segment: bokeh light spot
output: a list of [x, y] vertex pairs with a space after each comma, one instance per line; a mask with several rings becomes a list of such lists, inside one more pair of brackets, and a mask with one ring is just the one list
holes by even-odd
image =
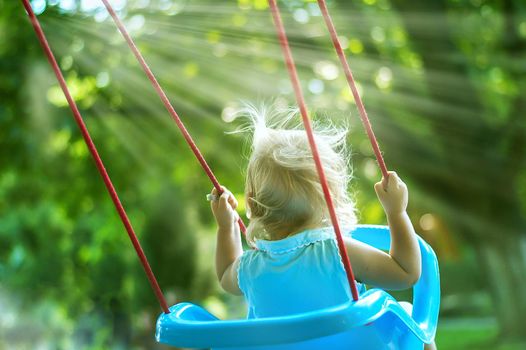
[[301, 8], [300, 9], [296, 9], [293, 13], [293, 17], [298, 23], [302, 23], [303, 24], [308, 23], [310, 18], [309, 14], [306, 9]]
[[341, 46], [344, 50], [349, 48], [349, 41], [347, 37], [343, 36], [339, 36], [338, 38]]
[[375, 78], [375, 82], [377, 86], [381, 89], [387, 89], [391, 87], [392, 83], [392, 79], [393, 77], [391, 69], [387, 67], [381, 67], [376, 74]]
[[46, 7], [46, 1], [44, 0], [35, 0], [31, 1], [31, 6], [35, 14], [38, 15], [42, 14], [45, 11]]
[[62, 129], [52, 134], [52, 135], [49, 141], [49, 149], [56, 153], [58, 153], [62, 152], [68, 148], [71, 136], [71, 132], [67, 129]]
[[433, 214], [428, 213], [423, 215], [422, 215], [419, 221], [419, 224], [422, 229], [426, 231], [428, 231], [434, 229], [436, 225], [436, 220]]
[[75, 52], [79, 52], [83, 50], [85, 45], [83, 40], [79, 38], [75, 38], [71, 46], [71, 50]]
[[521, 37], [526, 38], [526, 21], [524, 21], [519, 24], [519, 33]]
[[73, 57], [69, 55], [65, 56], [60, 60], [60, 65], [63, 70], [70, 70], [73, 64]]
[[136, 5], [136, 7], [142, 9], [147, 8], [150, 4], [150, 0], [137, 0]]
[[237, 109], [231, 106], [228, 106], [224, 108], [221, 114], [221, 117], [224, 122], [230, 123], [236, 119], [237, 113]]
[[357, 39], [351, 39], [349, 42], [348, 46], [350, 51], [354, 54], [358, 54], [362, 53], [364, 49], [363, 45], [361, 41]]
[[143, 28], [143, 27], [145, 23], [145, 19], [143, 15], [133, 15], [126, 23], [127, 28], [130, 32], [134, 32], [138, 31]]
[[326, 80], [332, 80], [336, 79], [339, 75], [339, 71], [337, 66], [333, 63], [329, 61], [320, 61], [316, 63], [314, 67], [314, 71], [317, 75]]
[[237, 27], [241, 27], [245, 25], [248, 21], [246, 16], [239, 14], [235, 14], [232, 18], [232, 24]]
[[221, 38], [221, 34], [219, 31], [215, 30], [211, 31], [209, 31], [206, 36], [208, 42], [214, 44], [219, 42]]
[[257, 10], [264, 10], [268, 8], [268, 1], [266, 0], [254, 0], [254, 8]]
[[309, 81], [308, 88], [311, 93], [312, 93], [317, 95], [323, 93], [324, 89], [324, 82], [318, 79], [313, 79]]
[[382, 27], [376, 26], [372, 28], [371, 32], [371, 36], [374, 41], [378, 43], [383, 43], [385, 40], [385, 31]]
[[100, 23], [105, 21], [109, 16], [108, 12], [103, 10], [99, 10], [101, 11], [97, 11], [94, 16], [95, 21]]
[[97, 74], [96, 81], [96, 86], [99, 88], [103, 88], [109, 85], [110, 79], [110, 77], [108, 73], [106, 72], [101, 72]]
[[238, 0], [238, 6], [240, 9], [247, 10], [251, 8], [251, 1], [249, 0]]
[[372, 179], [376, 179], [379, 175], [379, 169], [377, 164], [376, 161], [372, 160], [373, 159], [369, 159], [365, 161], [363, 169], [364, 174], [367, 178]]
[[81, 3], [80, 7], [82, 11], [86, 12], [90, 12], [94, 11], [105, 8], [100, 0], [82, 0]]
[[75, 0], [61, 0], [59, 3], [59, 7], [62, 11], [69, 12], [76, 10], [77, 7], [76, 2]]
[[199, 67], [196, 63], [192, 62], [188, 62], [184, 67], [184, 71], [183, 69], [185, 76], [186, 76], [190, 78], [197, 76], [199, 72]]

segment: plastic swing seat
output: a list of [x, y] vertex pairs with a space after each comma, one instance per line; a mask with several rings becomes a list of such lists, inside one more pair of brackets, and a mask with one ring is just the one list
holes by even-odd
[[[199, 306], [188, 303], [182, 303], [172, 306], [169, 314], [162, 314], [157, 320], [156, 338], [158, 342], [183, 348], [245, 350], [316, 350], [329, 349], [333, 350], [354, 349], [423, 349], [423, 344], [433, 342], [437, 325], [440, 299], [439, 269], [436, 255], [430, 246], [422, 239], [418, 237], [422, 260], [422, 275], [413, 288], [413, 308], [410, 316], [389, 293], [379, 289], [372, 289], [362, 294], [357, 302], [352, 301], [332, 307], [310, 312], [279, 317], [236, 320], [220, 320]], [[388, 226], [368, 225], [358, 225], [350, 234], [356, 239], [379, 249], [388, 250], [390, 245], [390, 235]]]

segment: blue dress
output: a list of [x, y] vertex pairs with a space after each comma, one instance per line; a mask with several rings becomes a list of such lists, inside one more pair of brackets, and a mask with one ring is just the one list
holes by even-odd
[[[280, 316], [311, 311], [344, 303], [351, 299], [351, 294], [345, 271], [341, 260], [333, 230], [332, 228], [321, 228], [304, 231], [284, 239], [275, 241], [257, 240], [256, 244], [257, 250], [245, 251], [240, 260], [238, 272], [238, 282], [248, 304], [248, 318], [255, 318]], [[365, 291], [364, 285], [358, 285], [360, 293]]]

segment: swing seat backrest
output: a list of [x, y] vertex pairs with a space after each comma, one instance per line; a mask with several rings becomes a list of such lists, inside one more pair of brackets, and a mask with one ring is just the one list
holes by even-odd
[[[422, 349], [424, 343], [430, 343], [434, 338], [437, 325], [440, 299], [439, 273], [436, 255], [428, 244], [419, 237], [419, 242], [422, 259], [422, 275], [413, 288], [413, 310], [410, 316], [393, 297], [381, 289], [372, 289], [363, 294], [357, 302], [350, 301], [344, 304], [311, 312], [280, 317], [236, 320], [220, 320], [199, 306], [188, 303], [183, 303], [170, 307], [170, 314], [162, 314], [157, 321], [156, 338], [158, 342], [183, 348], [243, 350], [262, 350], [377, 349]], [[389, 227], [385, 226], [367, 225], [360, 225], [351, 233], [353, 238], [383, 250], [388, 250], [390, 243]]]

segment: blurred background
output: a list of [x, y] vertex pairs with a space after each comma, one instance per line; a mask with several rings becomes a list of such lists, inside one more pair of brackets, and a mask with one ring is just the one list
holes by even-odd
[[[442, 302], [437, 342], [440, 349], [526, 349], [526, 3], [522, 0], [333, 0], [328, 3], [388, 165], [408, 183], [411, 197], [409, 213], [418, 232], [433, 246], [441, 265]], [[160, 309], [72, 117], [19, 0], [0, 0], [0, 349], [168, 349], [154, 343], [154, 327]], [[170, 304], [186, 300], [200, 303], [222, 318], [245, 317], [243, 299], [222, 293], [213, 273], [214, 225], [205, 197], [211, 186], [99, 0], [32, 0], [33, 5], [66, 78]], [[113, 0], [112, 2], [221, 182], [238, 195], [243, 213], [243, 184], [248, 146], [243, 135], [226, 135], [240, 125], [233, 112], [244, 102], [272, 101], [285, 106], [295, 102], [265, 0]], [[280, 3], [309, 107], [314, 117], [349, 124], [354, 180], [351, 190], [358, 202], [361, 223], [385, 224], [385, 218], [371, 186], [381, 178], [315, 0], [287, 0]], [[409, 293], [396, 293], [400, 299], [410, 299]]]

